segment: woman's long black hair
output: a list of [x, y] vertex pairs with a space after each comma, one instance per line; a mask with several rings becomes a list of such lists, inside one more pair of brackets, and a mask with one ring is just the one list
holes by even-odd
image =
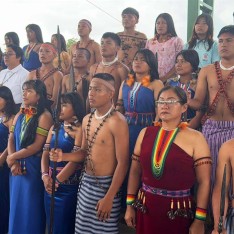
[[[142, 54], [145, 60], [145, 61], [148, 65], [150, 69], [150, 82], [151, 82], [156, 79], [157, 81], [159, 78], [158, 68], [157, 65], [157, 61], [156, 57], [151, 50], [147, 49], [141, 49], [137, 51], [134, 57], [135, 58], [137, 54]], [[136, 79], [135, 74], [135, 73], [132, 69], [131, 74], [133, 74]]]
[[1, 86], [0, 89], [0, 97], [4, 99], [6, 103], [5, 106], [4, 111], [3, 109], [4, 113], [4, 114], [6, 118], [5, 122], [7, 122], [11, 117], [11, 116], [15, 114], [15, 104], [11, 90], [7, 87], [5, 86]]
[[66, 103], [67, 103], [71, 104], [75, 115], [79, 121], [81, 124], [85, 115], [85, 109], [82, 98], [80, 96], [77, 92], [70, 92], [61, 95], [61, 104]]
[[48, 102], [47, 96], [47, 92], [45, 84], [42, 81], [38, 80], [27, 80], [23, 85], [23, 89], [32, 89], [36, 91], [36, 92], [40, 97], [38, 101], [37, 108], [37, 112], [31, 119], [29, 123], [21, 141], [21, 147], [24, 148], [25, 148], [30, 145], [35, 141], [37, 126], [38, 128], [38, 120], [41, 115], [46, 109], [49, 111], [50, 111], [49, 100]]

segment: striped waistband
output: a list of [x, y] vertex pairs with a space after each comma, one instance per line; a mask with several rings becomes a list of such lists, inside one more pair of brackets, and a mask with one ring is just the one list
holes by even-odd
[[190, 189], [182, 190], [168, 190], [157, 188], [152, 187], [143, 183], [142, 186], [143, 190], [150, 193], [157, 195], [163, 196], [166, 197], [175, 198], [186, 197], [190, 196]]

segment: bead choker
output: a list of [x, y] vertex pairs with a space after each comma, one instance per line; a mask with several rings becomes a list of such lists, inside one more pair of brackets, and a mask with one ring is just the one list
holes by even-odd
[[113, 65], [117, 60], [118, 62], [118, 57], [115, 57], [115, 59], [113, 61], [107, 62], [102, 61], [102, 65], [105, 66], [109, 66]]
[[100, 120], [104, 118], [109, 115], [113, 108], [113, 106], [111, 106], [111, 107], [104, 115], [100, 116], [98, 116], [96, 112], [98, 111], [96, 109], [94, 113], [95, 119]]
[[234, 69], [234, 66], [232, 66], [228, 68], [224, 67], [221, 62], [221, 59], [219, 63], [221, 69], [224, 70], [230, 71]]

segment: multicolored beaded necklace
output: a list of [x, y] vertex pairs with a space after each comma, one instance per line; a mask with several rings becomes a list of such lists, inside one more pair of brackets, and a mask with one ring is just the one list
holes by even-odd
[[162, 177], [167, 156], [170, 150], [170, 148], [176, 136], [181, 128], [185, 128], [188, 124], [184, 122], [182, 122], [178, 127], [172, 130], [166, 130], [158, 124], [156, 122], [155, 126], [160, 126], [160, 128], [155, 139], [154, 145], [151, 156], [151, 167], [153, 175], [156, 179], [160, 179]]

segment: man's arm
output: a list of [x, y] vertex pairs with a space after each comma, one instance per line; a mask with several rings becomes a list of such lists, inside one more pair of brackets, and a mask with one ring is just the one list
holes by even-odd
[[106, 194], [102, 199], [98, 201], [96, 208], [97, 212], [97, 216], [100, 221], [104, 221], [110, 218], [111, 208], [112, 210], [113, 202], [114, 198], [120, 189], [121, 186], [123, 182], [127, 172], [129, 163], [129, 141], [127, 140], [129, 137], [128, 127], [126, 122], [123, 116], [119, 113], [115, 113], [115, 114], [114, 118], [110, 121], [109, 127], [110, 126], [111, 130], [114, 140], [115, 156], [116, 154], [117, 165], [113, 175], [112, 182]]
[[197, 110], [200, 109], [205, 102], [205, 100], [208, 90], [207, 76], [209, 68], [210, 67], [205, 67], [201, 69], [199, 73], [197, 84], [194, 98], [189, 100], [188, 99], [188, 104], [190, 108]]
[[225, 205], [223, 221], [224, 221], [226, 216], [228, 205], [228, 193], [230, 184], [231, 176], [231, 172], [232, 170], [230, 162], [230, 157], [234, 149], [234, 140], [229, 140], [231, 141], [228, 141], [222, 145], [219, 151], [218, 158], [218, 162], [216, 170], [216, 177], [215, 184], [213, 192], [212, 201], [213, 212], [214, 218], [214, 233], [218, 231], [218, 226], [220, 214], [220, 206], [221, 194], [222, 182], [225, 164], [226, 164], [226, 186], [225, 201]]

